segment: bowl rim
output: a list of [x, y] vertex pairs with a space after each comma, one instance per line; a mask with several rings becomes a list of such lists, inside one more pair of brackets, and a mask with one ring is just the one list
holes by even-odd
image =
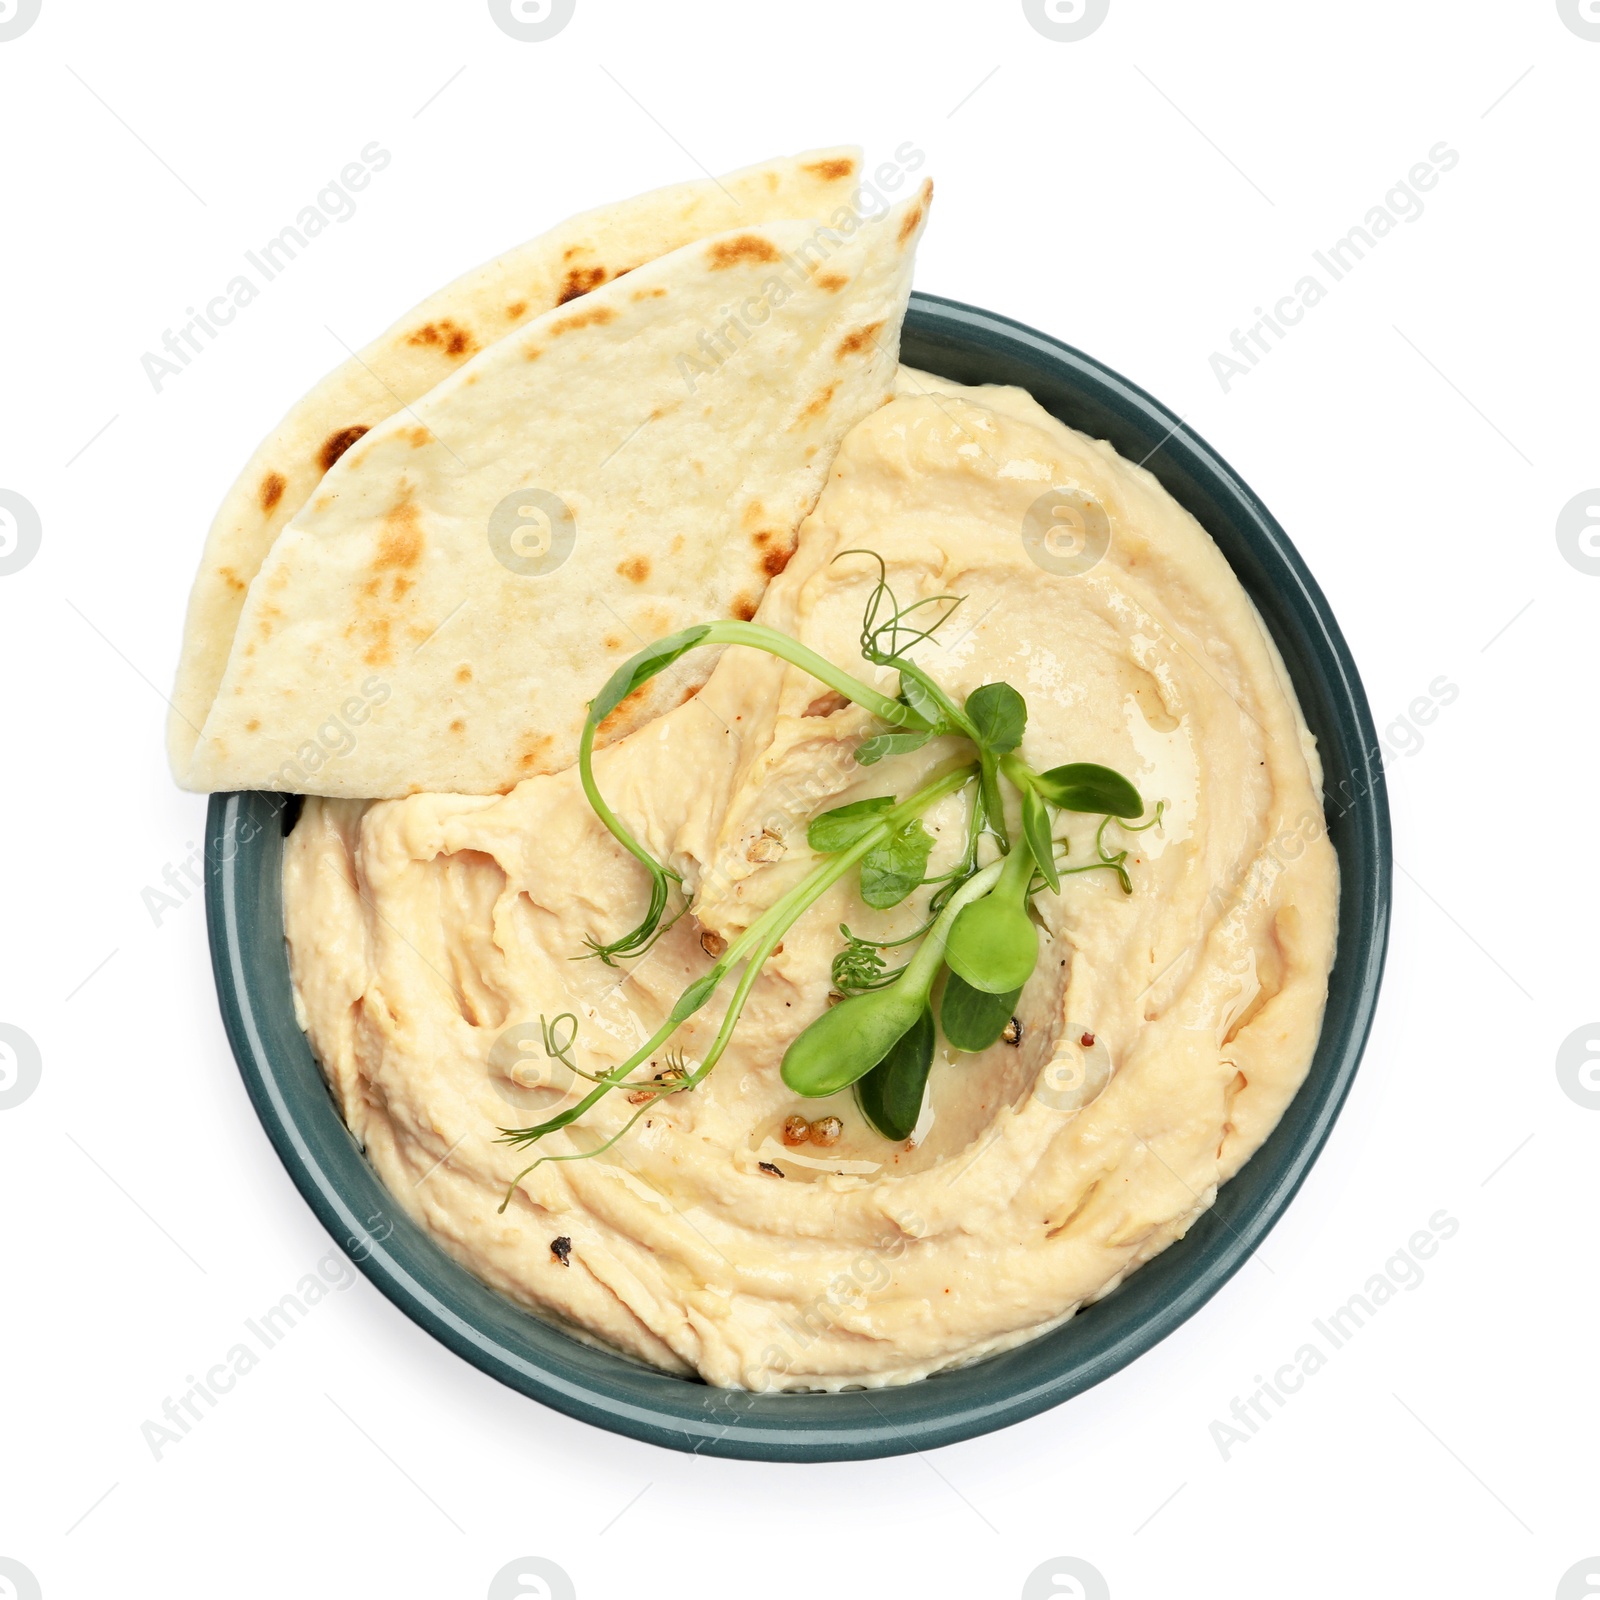
[[[1312, 1069], [1276, 1129], [1184, 1235], [1107, 1295], [1052, 1331], [1009, 1352], [907, 1385], [830, 1394], [748, 1394], [662, 1373], [573, 1336], [502, 1299], [444, 1253], [389, 1197], [342, 1120], [290, 1010], [284, 1025], [288, 967], [277, 888], [287, 796], [259, 793], [213, 794], [205, 836], [207, 917], [214, 975], [225, 1030], [251, 1102], [294, 1184], [333, 1238], [382, 1294], [457, 1355], [524, 1395], [597, 1426], [667, 1448], [741, 1459], [791, 1461], [860, 1460], [924, 1450], [991, 1432], [1047, 1410], [1114, 1374], [1182, 1325], [1236, 1273], [1283, 1214], [1323, 1147], [1351, 1088], [1378, 1002], [1390, 920], [1393, 850], [1379, 744], [1357, 668], [1326, 600], [1281, 526], [1226, 462], [1175, 414], [1117, 373], [1067, 344], [1001, 315], [941, 297], [913, 292], [906, 320], [906, 339], [955, 341], [975, 363], [1039, 369], [1037, 387], [1065, 386], [1110, 424], [1104, 431], [1161, 435], [1143, 464], [1231, 512], [1220, 528], [1202, 521], [1237, 570], [1230, 543], [1270, 570], [1266, 589], [1306, 631], [1293, 641], [1268, 628], [1292, 669], [1304, 657], [1333, 723], [1314, 727], [1325, 755], [1337, 745], [1344, 777], [1326, 801], [1341, 872], [1339, 951]], [[1332, 1035], [1335, 988], [1341, 1005]]]

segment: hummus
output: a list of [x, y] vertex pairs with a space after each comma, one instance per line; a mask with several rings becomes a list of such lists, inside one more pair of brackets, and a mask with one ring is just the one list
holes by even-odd
[[[893, 694], [895, 677], [860, 660], [861, 615], [877, 575], [876, 552], [902, 605], [924, 595], [963, 595], [954, 616], [915, 656], [957, 699], [987, 681], [1015, 684], [1030, 708], [1022, 755], [1036, 770], [1078, 760], [1115, 767], [1164, 810], [1160, 825], [1136, 834], [1108, 824], [1107, 849], [1129, 849], [1130, 896], [1110, 871], [1086, 871], [1037, 896], [1042, 958], [1018, 1005], [1019, 1034], [973, 1056], [938, 1047], [920, 1124], [903, 1145], [875, 1134], [847, 1094], [799, 1102], [778, 1076], [785, 1045], [827, 1006], [840, 925], [888, 940], [920, 924], [925, 892], [887, 913], [864, 907], [851, 874], [797, 922], [757, 983], [728, 1053], [699, 1089], [662, 1100], [609, 1150], [528, 1171], [501, 1215], [505, 1189], [530, 1159], [592, 1151], [635, 1111], [621, 1092], [526, 1153], [496, 1142], [498, 1129], [540, 1122], [590, 1087], [545, 1053], [540, 1018], [576, 1033], [570, 1057], [584, 1073], [605, 1073], [650, 1035], [711, 956], [814, 865], [804, 831], [819, 810], [871, 795], [908, 793], [963, 746], [949, 739], [863, 769], [850, 756], [872, 720], [793, 667], [742, 647], [726, 651], [701, 690], [595, 758], [601, 791], [651, 851], [680, 871], [693, 908], [644, 956], [618, 969], [572, 956], [633, 926], [646, 903], [645, 874], [596, 819], [572, 770], [528, 780], [501, 797], [425, 794], [379, 803], [310, 799], [286, 849], [284, 905], [298, 1010], [346, 1121], [399, 1203], [480, 1279], [544, 1318], [671, 1371], [750, 1389], [831, 1389], [900, 1383], [1013, 1346], [1054, 1327], [1181, 1236], [1270, 1132], [1305, 1075], [1318, 1036], [1335, 939], [1338, 869], [1322, 823], [1319, 762], [1276, 650], [1214, 543], [1149, 474], [1053, 420], [1020, 390], [961, 387], [904, 372], [898, 396], [849, 433], [787, 569], [769, 585], [757, 617]], [[960, 854], [968, 796], [952, 796], [927, 813], [936, 875]], [[731, 982], [674, 1039], [692, 1066], [720, 1022]], [[837, 1144], [785, 1146], [782, 1126], [791, 1115], [842, 1120]], [[1062, 814], [1073, 867], [1094, 861], [1097, 818]], [[1058, 502], [1088, 541], [1079, 558], [1039, 523]], [[594, 671], [598, 686], [633, 641]]]

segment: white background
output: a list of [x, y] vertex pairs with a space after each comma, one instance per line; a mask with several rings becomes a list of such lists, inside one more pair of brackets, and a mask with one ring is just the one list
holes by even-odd
[[[1594, 1467], [1595, 1194], [1600, 1115], [1561, 1090], [1557, 1048], [1600, 1013], [1595, 971], [1595, 644], [1600, 578], [1562, 558], [1554, 532], [1561, 507], [1598, 483], [1595, 127], [1600, 49], [1564, 24], [1555, 1], [1318, 5], [1125, 0], [1081, 43], [1045, 39], [1016, 4], [586, 0], [552, 41], [515, 43], [478, 4], [120, 5], [47, 0], [34, 27], [0, 47], [0, 483], [38, 508], [42, 549], [0, 583], [4, 860], [0, 1017], [39, 1046], [40, 1087], [0, 1116], [0, 1555], [26, 1565], [44, 1596], [482, 1596], [505, 1562], [532, 1553], [560, 1563], [580, 1596], [1014, 1596], [1049, 1557], [1091, 1561], [1114, 1596], [1554, 1595], [1572, 1564], [1600, 1553]], [[938, 183], [917, 286], [1000, 310], [1092, 352], [1182, 412], [1264, 496], [1330, 595], [1389, 741], [1398, 870], [1394, 937], [1377, 1028], [1347, 1109], [1311, 1178], [1257, 1258], [1183, 1329], [1099, 1389], [1018, 1427], [921, 1458], [794, 1468], [690, 1458], [608, 1435], [527, 1402], [445, 1352], [362, 1281], [328, 1299], [182, 1442], [154, 1461], [140, 1428], [330, 1250], [254, 1120], [219, 1025], [198, 897], [154, 922], [140, 896], [200, 841], [205, 803], [169, 783], [161, 732], [188, 584], [213, 507], [260, 436], [314, 378], [460, 270], [591, 204], [814, 145], [860, 139], [874, 164], [911, 139]], [[394, 155], [347, 222], [331, 227], [159, 395], [139, 362], [372, 139]], [[1258, 367], [1224, 393], [1209, 361], [1442, 140], [1460, 163]], [[1460, 1225], [1425, 1270], [1226, 1461], [1210, 1428], [1442, 1208]], [[1441, 676], [1458, 692], [1412, 735], [1396, 724]]]

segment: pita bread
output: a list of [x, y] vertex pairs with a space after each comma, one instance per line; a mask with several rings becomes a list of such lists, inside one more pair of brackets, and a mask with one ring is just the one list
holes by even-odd
[[[222, 681], [183, 784], [198, 790], [270, 789], [382, 799], [422, 791], [491, 794], [572, 763], [587, 701], [619, 662], [646, 643], [698, 620], [752, 614], [770, 577], [782, 569], [847, 430], [891, 397], [914, 252], [932, 193], [930, 186], [874, 222], [776, 222], [692, 243], [537, 319], [478, 354], [403, 412], [377, 425], [339, 460], [275, 544], [250, 589]], [[619, 708], [604, 732], [616, 737], [693, 691], [714, 665], [711, 652], [698, 652]]]
[[722, 177], [668, 187], [580, 215], [468, 273], [407, 313], [382, 336], [325, 377], [294, 406], [257, 450], [219, 507], [190, 597], [168, 728], [169, 759], [180, 782], [222, 677], [249, 586], [277, 535], [304, 506], [318, 482], [357, 437], [419, 398], [476, 353], [536, 317], [697, 238], [786, 218], [831, 216], [849, 201], [859, 179], [860, 151], [842, 146], [762, 163]]

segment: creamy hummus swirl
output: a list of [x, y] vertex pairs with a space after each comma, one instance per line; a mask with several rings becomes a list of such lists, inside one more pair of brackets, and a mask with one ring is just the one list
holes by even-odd
[[[897, 396], [848, 435], [787, 569], [770, 584], [757, 617], [893, 693], [895, 678], [860, 661], [860, 619], [878, 567], [856, 551], [876, 551], [901, 602], [943, 593], [965, 599], [917, 658], [956, 696], [1002, 678], [1023, 692], [1030, 712], [1022, 753], [1036, 769], [1082, 760], [1116, 767], [1164, 809], [1160, 826], [1135, 835], [1109, 824], [1107, 847], [1128, 847], [1131, 897], [1103, 870], [1064, 878], [1061, 895], [1039, 894], [1041, 961], [1018, 1006], [1020, 1038], [967, 1057], [939, 1045], [922, 1120], [909, 1142], [892, 1145], [870, 1129], [848, 1095], [800, 1103], [778, 1076], [784, 1047], [827, 1003], [839, 924], [889, 939], [918, 925], [922, 894], [888, 914], [867, 910], [847, 879], [797, 922], [756, 987], [729, 1052], [700, 1089], [667, 1099], [604, 1154], [537, 1166], [497, 1214], [506, 1187], [531, 1157], [496, 1141], [497, 1129], [541, 1121], [589, 1087], [544, 1055], [540, 1019], [576, 1019], [575, 1063], [598, 1074], [626, 1059], [720, 946], [809, 869], [805, 824], [818, 810], [872, 794], [905, 794], [960, 747], [949, 740], [863, 770], [850, 757], [870, 720], [794, 668], [746, 649], [728, 650], [700, 692], [596, 757], [599, 785], [641, 839], [682, 873], [694, 907], [648, 955], [619, 970], [572, 956], [631, 927], [645, 903], [644, 874], [595, 819], [572, 771], [528, 780], [502, 797], [424, 794], [385, 803], [309, 800], [285, 854], [286, 921], [299, 1014], [347, 1122], [399, 1203], [477, 1276], [533, 1312], [659, 1366], [728, 1387], [823, 1389], [904, 1382], [1030, 1340], [1104, 1294], [1183, 1233], [1270, 1132], [1305, 1075], [1318, 1035], [1334, 951], [1338, 869], [1323, 826], [1318, 759], [1280, 661], [1245, 593], [1211, 540], [1148, 473], [1053, 420], [1020, 390], [961, 387], [906, 371]], [[635, 1108], [619, 1093], [532, 1153], [575, 1155], [615, 1133]], [[967, 799], [957, 795], [928, 813], [937, 874], [959, 854]], [[791, 1114], [842, 1119], [836, 1145], [785, 1147], [781, 1126]], [[713, 1035], [729, 986], [676, 1040], [691, 1065]], [[1062, 815], [1074, 866], [1093, 861], [1096, 818]], [[597, 646], [596, 689], [612, 666]]]

